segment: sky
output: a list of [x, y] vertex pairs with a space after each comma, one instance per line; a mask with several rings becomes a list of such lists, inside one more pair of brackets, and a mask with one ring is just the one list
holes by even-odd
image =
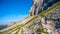
[[0, 25], [3, 24], [8, 24], [12, 22], [18, 21], [24, 19], [26, 17], [27, 17], [28, 14], [31, 6], [32, 6], [32, 0], [0, 0]]

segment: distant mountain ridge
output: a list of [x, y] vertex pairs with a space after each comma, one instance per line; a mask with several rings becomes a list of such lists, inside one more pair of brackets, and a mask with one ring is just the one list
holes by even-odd
[[7, 27], [7, 25], [0, 25], [0, 30], [1, 30]]

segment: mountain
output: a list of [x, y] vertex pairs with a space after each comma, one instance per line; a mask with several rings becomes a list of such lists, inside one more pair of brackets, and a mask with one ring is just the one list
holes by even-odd
[[59, 34], [60, 32], [60, 30], [58, 30], [60, 26], [60, 15], [59, 17], [60, 13], [60, 0], [33, 0], [33, 3], [29, 11], [29, 12], [28, 16], [24, 19], [18, 22], [10, 24], [10, 26], [0, 31], [0, 34]]
[[7, 25], [0, 25], [0, 30], [1, 30], [7, 27]]

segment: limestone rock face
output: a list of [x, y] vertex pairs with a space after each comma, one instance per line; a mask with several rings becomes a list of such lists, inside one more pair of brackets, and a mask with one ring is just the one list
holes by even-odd
[[42, 8], [43, 2], [43, 0], [33, 0], [33, 4], [29, 12], [29, 16], [31, 16], [38, 15], [38, 11]]

